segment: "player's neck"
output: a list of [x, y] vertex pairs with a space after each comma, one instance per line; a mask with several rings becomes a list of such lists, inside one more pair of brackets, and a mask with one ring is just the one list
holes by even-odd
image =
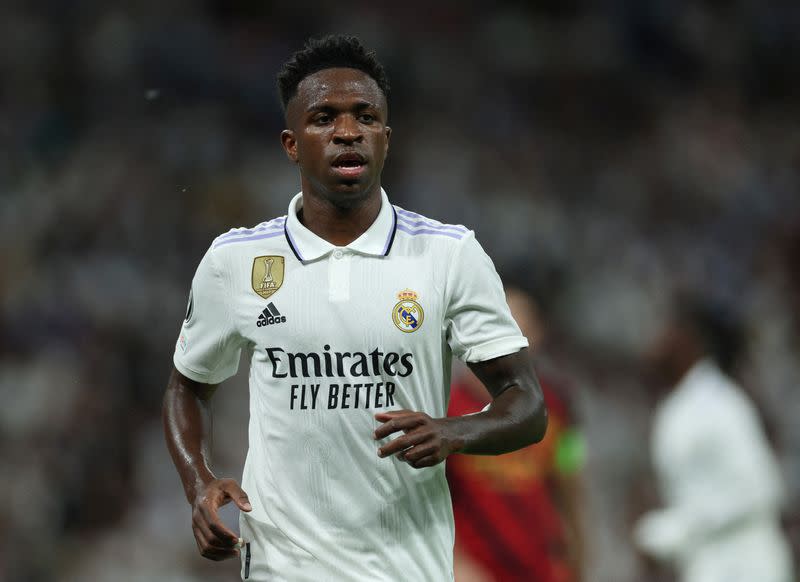
[[381, 209], [381, 200], [380, 189], [378, 185], [360, 204], [344, 208], [337, 206], [323, 197], [304, 191], [302, 208], [298, 213], [298, 218], [302, 224], [312, 232], [335, 246], [346, 246], [358, 238], [373, 224]]
[[707, 355], [700, 351], [695, 352], [694, 351], [679, 355], [683, 357], [678, 357], [672, 374], [671, 383], [673, 390], [679, 386], [694, 367], [699, 362]]

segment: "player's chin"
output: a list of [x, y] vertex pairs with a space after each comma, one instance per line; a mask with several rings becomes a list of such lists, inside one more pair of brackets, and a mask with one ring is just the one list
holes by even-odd
[[366, 181], [360, 179], [340, 179], [335, 182], [333, 189], [336, 191], [351, 193], [355, 194], [366, 190]]
[[360, 203], [368, 197], [369, 191], [368, 184], [361, 180], [341, 180], [332, 185], [330, 189], [334, 204], [341, 207], [347, 207], [354, 206]]

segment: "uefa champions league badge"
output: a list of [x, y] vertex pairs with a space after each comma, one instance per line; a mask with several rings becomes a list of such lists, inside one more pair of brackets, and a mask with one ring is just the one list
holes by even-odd
[[397, 294], [398, 302], [394, 307], [392, 313], [392, 320], [397, 328], [406, 333], [411, 333], [417, 330], [422, 325], [424, 318], [424, 312], [422, 307], [418, 302], [418, 294], [410, 289], [405, 289]]

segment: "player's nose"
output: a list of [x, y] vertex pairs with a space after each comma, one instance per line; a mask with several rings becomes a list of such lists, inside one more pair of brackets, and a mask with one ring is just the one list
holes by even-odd
[[360, 126], [356, 118], [350, 115], [342, 115], [337, 118], [334, 128], [334, 143], [340, 143], [349, 144], [363, 140], [363, 134]]

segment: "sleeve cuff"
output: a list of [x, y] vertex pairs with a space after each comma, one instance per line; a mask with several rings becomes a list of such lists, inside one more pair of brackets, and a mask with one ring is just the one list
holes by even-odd
[[191, 369], [181, 362], [177, 351], [173, 356], [173, 363], [175, 367], [181, 374], [194, 381], [205, 384], [218, 384], [222, 382], [233, 374], [221, 374], [218, 372], [214, 374], [204, 374]]
[[634, 541], [639, 548], [653, 557], [663, 560], [673, 559], [685, 551], [693, 542], [689, 523], [683, 519], [678, 511], [667, 509], [652, 511], [644, 515], [637, 523], [634, 529], [633, 536]]
[[514, 353], [528, 346], [530, 342], [523, 336], [513, 336], [493, 340], [471, 347], [465, 351], [462, 357], [463, 361], [470, 363], [482, 362], [506, 355]]

